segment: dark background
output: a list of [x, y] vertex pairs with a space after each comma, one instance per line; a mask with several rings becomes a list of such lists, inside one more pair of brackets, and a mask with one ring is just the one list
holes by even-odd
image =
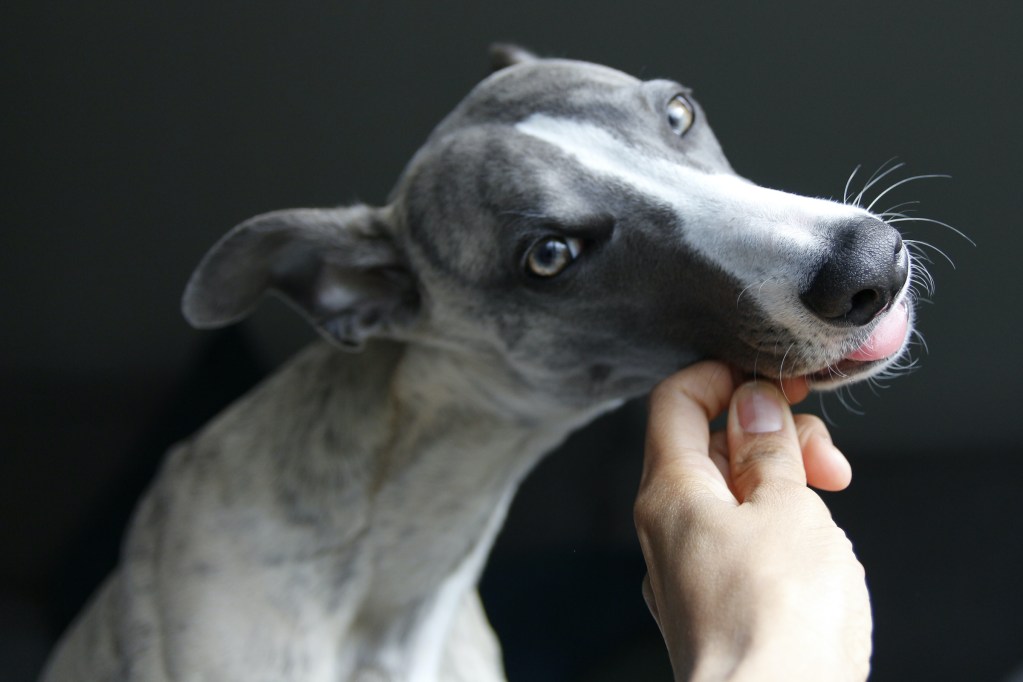
[[[230, 226], [256, 213], [291, 206], [383, 201], [405, 163], [434, 125], [486, 71], [486, 45], [495, 40], [517, 40], [541, 53], [606, 63], [639, 76], [674, 78], [694, 87], [736, 171], [762, 184], [809, 195], [838, 196], [855, 165], [871, 171], [895, 155], [909, 165], [903, 174], [949, 173], [953, 180], [920, 181], [894, 191], [892, 203], [920, 199], [919, 214], [953, 224], [976, 240], [976, 249], [939, 225], [901, 224], [912, 237], [932, 242], [956, 263], [935, 257], [936, 294], [918, 317], [930, 351], [919, 350], [921, 369], [878, 392], [856, 388], [854, 414], [830, 396], [823, 401], [856, 474], [850, 490], [827, 498], [866, 566], [876, 612], [875, 680], [1005, 680], [1023, 660], [1023, 482], [1019, 303], [1023, 3], [859, 2], [300, 2], [8, 2], [1, 11], [4, 197], [0, 240], [0, 666], [5, 680], [31, 679], [44, 651], [113, 560], [125, 516], [168, 443], [188, 433], [312, 336], [299, 319], [273, 301], [235, 330], [207, 334], [190, 330], [178, 313], [179, 292], [200, 255]], [[638, 593], [643, 570], [632, 533], [630, 508], [641, 457], [643, 406], [638, 403], [580, 433], [531, 477], [516, 503], [482, 586], [513, 680], [668, 680], [662, 647]]]

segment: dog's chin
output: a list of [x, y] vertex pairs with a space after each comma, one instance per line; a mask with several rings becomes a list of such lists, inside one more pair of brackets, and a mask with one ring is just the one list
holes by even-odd
[[821, 370], [803, 376], [811, 390], [820, 391], [831, 391], [840, 387], [865, 380], [882, 372], [889, 367], [897, 360], [897, 356], [889, 359], [865, 362], [843, 359]]
[[912, 329], [912, 310], [908, 301], [900, 301], [894, 305], [878, 319], [866, 339], [850, 351], [818, 370], [803, 375], [811, 389], [822, 391], [833, 390], [842, 386], [865, 380], [881, 373], [893, 366], [906, 351]]

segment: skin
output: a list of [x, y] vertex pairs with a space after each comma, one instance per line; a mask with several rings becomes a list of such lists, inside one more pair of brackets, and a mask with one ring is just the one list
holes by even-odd
[[[772, 680], [800, 681], [865, 680], [869, 671], [872, 620], [864, 573], [844, 532], [835, 523], [820, 497], [807, 486], [839, 491], [849, 484], [852, 472], [846, 459], [832, 444], [826, 427], [814, 416], [792, 414], [788, 403], [801, 401], [809, 391], [803, 379], [788, 380], [780, 386], [761, 382], [745, 383], [723, 363], [704, 362], [685, 369], [660, 384], [652, 394], [644, 470], [635, 507], [635, 520], [648, 571], [643, 593], [666, 642], [677, 680], [745, 682]], [[712, 435], [709, 421], [728, 409], [727, 429]]]

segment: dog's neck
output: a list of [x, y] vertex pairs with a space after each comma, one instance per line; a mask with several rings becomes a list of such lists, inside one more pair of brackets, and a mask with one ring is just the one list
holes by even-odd
[[268, 467], [275, 475], [251, 481], [236, 473], [217, 477], [236, 489], [224, 499], [245, 500], [287, 520], [276, 524], [275, 549], [291, 546], [297, 555], [317, 556], [356, 541], [366, 524], [373, 523], [374, 582], [381, 588], [368, 598], [386, 600], [391, 608], [404, 608], [468, 562], [474, 579], [499, 528], [515, 489], [537, 460], [573, 430], [615, 404], [556, 410], [549, 405], [531, 404], [522, 385], [516, 387], [519, 399], [509, 402], [510, 386], [520, 381], [485, 358], [414, 344], [375, 342], [356, 355], [319, 343], [303, 352], [248, 397], [211, 424], [195, 444], [232, 472], [243, 472], [249, 467]]

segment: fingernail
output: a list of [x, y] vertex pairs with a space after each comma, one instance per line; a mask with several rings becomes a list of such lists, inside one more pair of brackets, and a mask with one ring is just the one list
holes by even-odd
[[742, 389], [743, 393], [737, 402], [738, 418], [743, 432], [755, 434], [775, 432], [781, 430], [783, 426], [783, 417], [781, 409], [776, 397], [766, 389], [756, 384], [750, 384]]

